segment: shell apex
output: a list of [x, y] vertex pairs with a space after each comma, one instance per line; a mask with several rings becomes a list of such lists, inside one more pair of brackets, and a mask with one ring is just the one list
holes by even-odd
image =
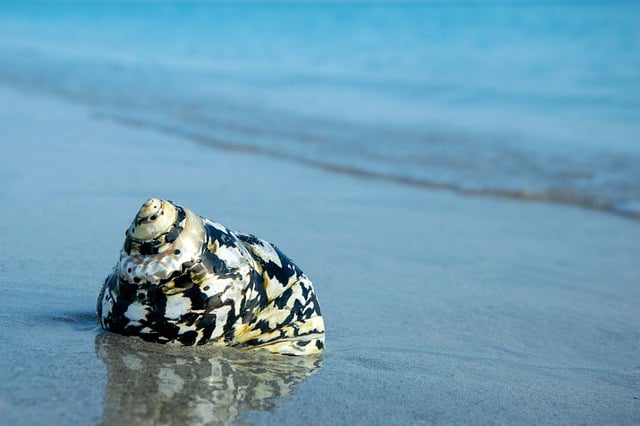
[[177, 217], [178, 212], [174, 204], [168, 201], [156, 198], [150, 198], [141, 206], [127, 231], [127, 235], [136, 240], [143, 241], [147, 241], [152, 240], [169, 231], [172, 227]]

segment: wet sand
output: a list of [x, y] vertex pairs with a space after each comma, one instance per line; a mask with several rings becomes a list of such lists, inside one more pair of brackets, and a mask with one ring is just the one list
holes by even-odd
[[[0, 291], [0, 424], [169, 424], [208, 423], [307, 424], [525, 423], [638, 424], [640, 412], [640, 222], [578, 208], [457, 195], [315, 170], [270, 158], [213, 149], [185, 139], [109, 121], [94, 110], [46, 96], [0, 87]], [[116, 261], [125, 230], [140, 204], [151, 196], [168, 198], [233, 229], [250, 232], [273, 242], [298, 263], [315, 283], [327, 327], [327, 347], [325, 355], [304, 360], [212, 348], [170, 348], [99, 332], [95, 325], [95, 303], [102, 281]]]

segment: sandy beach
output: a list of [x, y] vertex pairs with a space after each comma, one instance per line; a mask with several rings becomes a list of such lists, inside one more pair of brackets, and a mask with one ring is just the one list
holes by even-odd
[[[90, 108], [44, 95], [18, 91], [0, 87], [0, 197], [1, 203], [0, 290], [0, 424], [406, 424], [637, 424], [640, 420], [640, 222], [580, 208], [457, 195], [314, 170], [272, 158], [213, 149], [189, 140], [112, 122]], [[140, 204], [150, 197], [168, 198], [233, 229], [251, 232], [277, 244], [302, 267], [315, 284], [326, 323], [327, 348], [323, 356], [299, 359], [208, 348], [170, 348], [99, 332], [95, 324], [95, 303], [102, 281], [116, 262], [125, 230]]]

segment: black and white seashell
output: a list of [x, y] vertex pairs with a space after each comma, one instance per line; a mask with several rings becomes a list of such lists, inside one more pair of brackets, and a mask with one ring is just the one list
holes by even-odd
[[100, 323], [104, 329], [126, 335], [136, 335], [146, 340], [161, 343], [175, 342], [185, 345], [217, 344], [248, 348], [264, 348], [272, 352], [291, 355], [306, 355], [320, 352], [324, 345], [324, 323], [312, 283], [300, 269], [275, 246], [252, 235], [234, 232], [169, 201], [152, 198], [143, 204], [126, 233], [126, 237], [119, 261], [105, 282], [98, 298], [97, 310]]

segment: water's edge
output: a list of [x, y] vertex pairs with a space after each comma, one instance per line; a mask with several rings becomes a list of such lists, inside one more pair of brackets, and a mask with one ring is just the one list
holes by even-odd
[[380, 172], [362, 167], [333, 163], [325, 159], [317, 159], [305, 157], [296, 153], [244, 143], [229, 139], [223, 139], [174, 125], [140, 117], [128, 116], [105, 109], [76, 95], [39, 87], [16, 87], [8, 84], [9, 88], [30, 93], [44, 93], [88, 107], [91, 117], [98, 120], [109, 120], [124, 126], [146, 129], [186, 139], [210, 148], [243, 154], [263, 156], [282, 161], [286, 161], [331, 173], [336, 173], [360, 178], [387, 182], [429, 190], [440, 190], [452, 192], [462, 196], [485, 197], [514, 200], [526, 202], [538, 202], [570, 206], [603, 212], [640, 222], [640, 209], [630, 209], [620, 208], [613, 203], [565, 191], [541, 192], [530, 190], [480, 188], [466, 187], [455, 183], [443, 182], [417, 177], [404, 176], [400, 174]]
[[265, 148], [227, 141], [210, 137], [173, 126], [140, 119], [126, 117], [112, 113], [99, 112], [93, 115], [98, 119], [108, 119], [123, 125], [140, 128], [144, 128], [187, 139], [212, 148], [244, 154], [257, 155], [287, 161], [332, 173], [337, 173], [361, 178], [388, 182], [431, 190], [446, 190], [463, 196], [486, 197], [515, 200], [527, 202], [539, 202], [571, 206], [609, 213], [625, 218], [640, 221], [640, 211], [620, 209], [609, 203], [561, 191], [544, 193], [531, 191], [465, 188], [455, 184], [440, 182], [433, 180], [415, 178], [389, 173], [382, 173], [353, 166], [340, 165], [321, 160], [316, 160]]
[[292, 3], [266, 2], [262, 8], [244, 4], [161, 2], [111, 2], [102, 0], [69, 3], [51, 0], [43, 2], [9, 2], [0, 9], [0, 84], [71, 100], [87, 107], [96, 116], [189, 139], [219, 149], [265, 156], [331, 172], [460, 194], [560, 204], [601, 211], [636, 220], [640, 219], [640, 126], [636, 118], [640, 110], [640, 62], [630, 54], [640, 47], [640, 33], [633, 18], [638, 7], [595, 2], [576, 7], [570, 3], [508, 5], [489, 3], [475, 6], [414, 4], [335, 4], [326, 8], [314, 2]]

